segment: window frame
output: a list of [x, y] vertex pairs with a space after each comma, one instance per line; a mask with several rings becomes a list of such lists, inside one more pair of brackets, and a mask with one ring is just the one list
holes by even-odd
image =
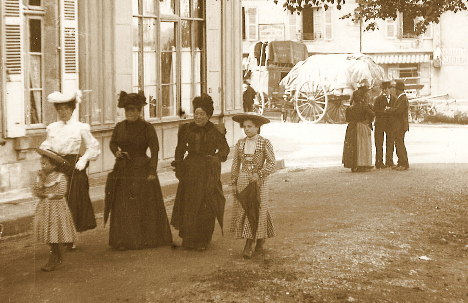
[[[24, 118], [26, 131], [30, 130], [43, 129], [46, 127], [45, 118], [45, 114], [46, 108], [45, 103], [46, 99], [45, 94], [45, 86], [44, 88], [46, 77], [45, 78], [44, 66], [45, 62], [44, 57], [45, 57], [44, 42], [43, 36], [45, 31], [44, 22], [45, 11], [42, 6], [33, 6], [27, 5], [23, 11], [24, 20], [23, 21], [24, 37], [22, 42], [25, 43], [24, 48]], [[31, 100], [30, 96], [31, 92], [29, 75], [30, 75], [31, 60], [30, 43], [30, 20], [41, 20], [41, 50], [40, 54], [41, 58], [41, 89], [40, 87], [41, 95], [41, 123], [31, 124], [31, 106], [30, 104]]]
[[[144, 90], [147, 85], [145, 77], [145, 71], [149, 70], [145, 63], [144, 52], [144, 38], [143, 27], [145, 18], [154, 20], [156, 28], [154, 37], [156, 54], [155, 63], [156, 108], [155, 116], [151, 116], [150, 105], [151, 100], [146, 100], [148, 104], [144, 106], [143, 113], [146, 120], [152, 122], [180, 119], [180, 115], [183, 104], [182, 88], [184, 84], [190, 84], [190, 107], [191, 101], [196, 95], [197, 84], [199, 84], [199, 95], [206, 90], [206, 0], [194, 1], [190, 0], [190, 11], [189, 16], [182, 16], [181, 10], [181, 0], [175, 0], [174, 14], [163, 14], [160, 8], [159, 1], [154, 1], [154, 14], [143, 14], [143, 2], [138, 0], [138, 14], [132, 13], [132, 20], [139, 19], [138, 28], [138, 39], [140, 46], [138, 57], [138, 69], [133, 68], [132, 77], [132, 88], [133, 92], [138, 92], [138, 90]], [[175, 57], [175, 83], [165, 84], [174, 88], [176, 92], [169, 108], [173, 107], [173, 111], [164, 116], [162, 100], [163, 88], [161, 69], [162, 63], [161, 61], [163, 52], [161, 40], [161, 23], [168, 22], [174, 23]], [[188, 51], [184, 51], [182, 45], [182, 24], [188, 21], [190, 30], [190, 83], [182, 83], [182, 54]], [[202, 50], [195, 49], [197, 36], [194, 29], [196, 28], [195, 23], [203, 25], [197, 29], [202, 30]], [[199, 82], [195, 82], [196, 77], [195, 73], [196, 61], [198, 51], [200, 54]], [[196, 12], [195, 4], [203, 1], [202, 17], [195, 16]], [[145, 95], [148, 99], [149, 95], [145, 91]]]

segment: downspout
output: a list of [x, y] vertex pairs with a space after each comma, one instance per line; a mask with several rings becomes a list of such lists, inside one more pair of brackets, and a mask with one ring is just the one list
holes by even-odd
[[225, 70], [224, 61], [224, 51], [225, 47], [224, 27], [225, 27], [224, 20], [224, 1], [226, 0], [220, 0], [221, 4], [221, 37], [222, 41], [221, 58], [221, 76], [220, 87], [218, 88], [218, 92], [221, 96], [221, 100], [222, 106], [221, 115], [220, 117], [224, 123], [224, 117], [226, 109], [226, 101], [224, 89], [224, 84], [225, 78], [224, 74]]

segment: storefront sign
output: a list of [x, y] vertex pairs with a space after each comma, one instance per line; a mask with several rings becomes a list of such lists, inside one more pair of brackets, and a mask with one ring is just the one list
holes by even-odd
[[442, 61], [442, 65], [468, 65], [468, 52], [466, 48], [458, 47], [454, 47], [450, 48], [442, 48], [442, 53], [441, 57]]
[[285, 27], [284, 24], [259, 24], [259, 40], [264, 41], [284, 40], [285, 31]]

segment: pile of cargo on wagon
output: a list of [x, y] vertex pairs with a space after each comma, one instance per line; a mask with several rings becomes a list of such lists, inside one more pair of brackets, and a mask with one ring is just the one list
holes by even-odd
[[282, 111], [283, 103], [283, 93], [279, 85], [280, 82], [298, 62], [304, 61], [309, 57], [307, 47], [304, 43], [286, 40], [284, 41], [269, 41], [264, 42], [260, 41], [251, 45], [248, 58], [245, 58], [244, 65], [244, 80], [250, 83], [252, 87], [256, 92], [256, 99], [254, 105], [254, 110], [262, 115], [265, 111]]
[[353, 90], [357, 89], [358, 85], [361, 80], [366, 79], [374, 86], [384, 80], [385, 76], [383, 68], [376, 64], [370, 56], [359, 54], [321, 54], [319, 55], [312, 55], [305, 60], [297, 63], [283, 79], [279, 83], [286, 104], [285, 108], [292, 108], [293, 112], [290, 111], [289, 114], [294, 113], [301, 121], [313, 123], [321, 121], [331, 123], [343, 123], [345, 118], [344, 114], [346, 109], [349, 105], [349, 101]]

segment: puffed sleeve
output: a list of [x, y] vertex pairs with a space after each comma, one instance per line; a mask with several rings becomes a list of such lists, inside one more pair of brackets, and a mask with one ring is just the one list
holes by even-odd
[[182, 161], [184, 157], [186, 150], [187, 141], [186, 138], [186, 133], [188, 125], [189, 124], [184, 124], [180, 126], [179, 125], [178, 134], [178, 140], [177, 145], [175, 151], [175, 161]]
[[262, 168], [262, 169], [259, 170], [258, 174], [261, 179], [264, 179], [274, 171], [276, 166], [276, 161], [275, 156], [271, 142], [267, 139], [265, 139], [264, 148], [264, 152], [265, 162]]
[[100, 150], [99, 142], [93, 137], [91, 133], [89, 124], [83, 123], [81, 123], [81, 131], [80, 133], [86, 147], [86, 151], [82, 157], [88, 161], [92, 160], [96, 160], [99, 155], [101, 151]]
[[117, 123], [113, 130], [111, 138], [109, 145], [109, 147], [112, 153], [115, 155], [115, 154], [119, 149], [118, 143], [117, 140], [118, 134], [120, 130], [120, 123]]
[[159, 147], [159, 143], [158, 139], [157, 134], [154, 127], [149, 123], [146, 122], [146, 133], [148, 140], [148, 144], [151, 152], [150, 169], [150, 174], [152, 174], [156, 175], [157, 171], [158, 157]]
[[54, 199], [60, 199], [64, 197], [67, 191], [67, 180], [64, 174], [62, 173], [60, 173], [59, 178], [58, 176], [59, 181], [57, 185], [56, 191], [54, 192], [55, 196]]
[[218, 150], [216, 154], [219, 156], [221, 162], [225, 162], [226, 161], [230, 151], [229, 145], [225, 137], [221, 132], [217, 131], [219, 133], [218, 138], [218, 144], [217, 148]]
[[44, 189], [43, 183], [41, 181], [39, 176], [37, 176], [34, 184], [33, 185], [32, 189], [33, 191], [33, 195], [37, 197], [41, 194], [43, 193]]
[[236, 144], [232, 161], [231, 174], [231, 185], [236, 185], [239, 175], [241, 162], [240, 153], [240, 141], [242, 140], [239, 140]]
[[41, 143], [40, 148], [46, 150], [52, 150], [52, 146], [51, 142], [50, 137], [51, 128], [53, 127], [52, 124], [49, 124], [46, 129], [47, 137], [46, 135], [46, 140]]

